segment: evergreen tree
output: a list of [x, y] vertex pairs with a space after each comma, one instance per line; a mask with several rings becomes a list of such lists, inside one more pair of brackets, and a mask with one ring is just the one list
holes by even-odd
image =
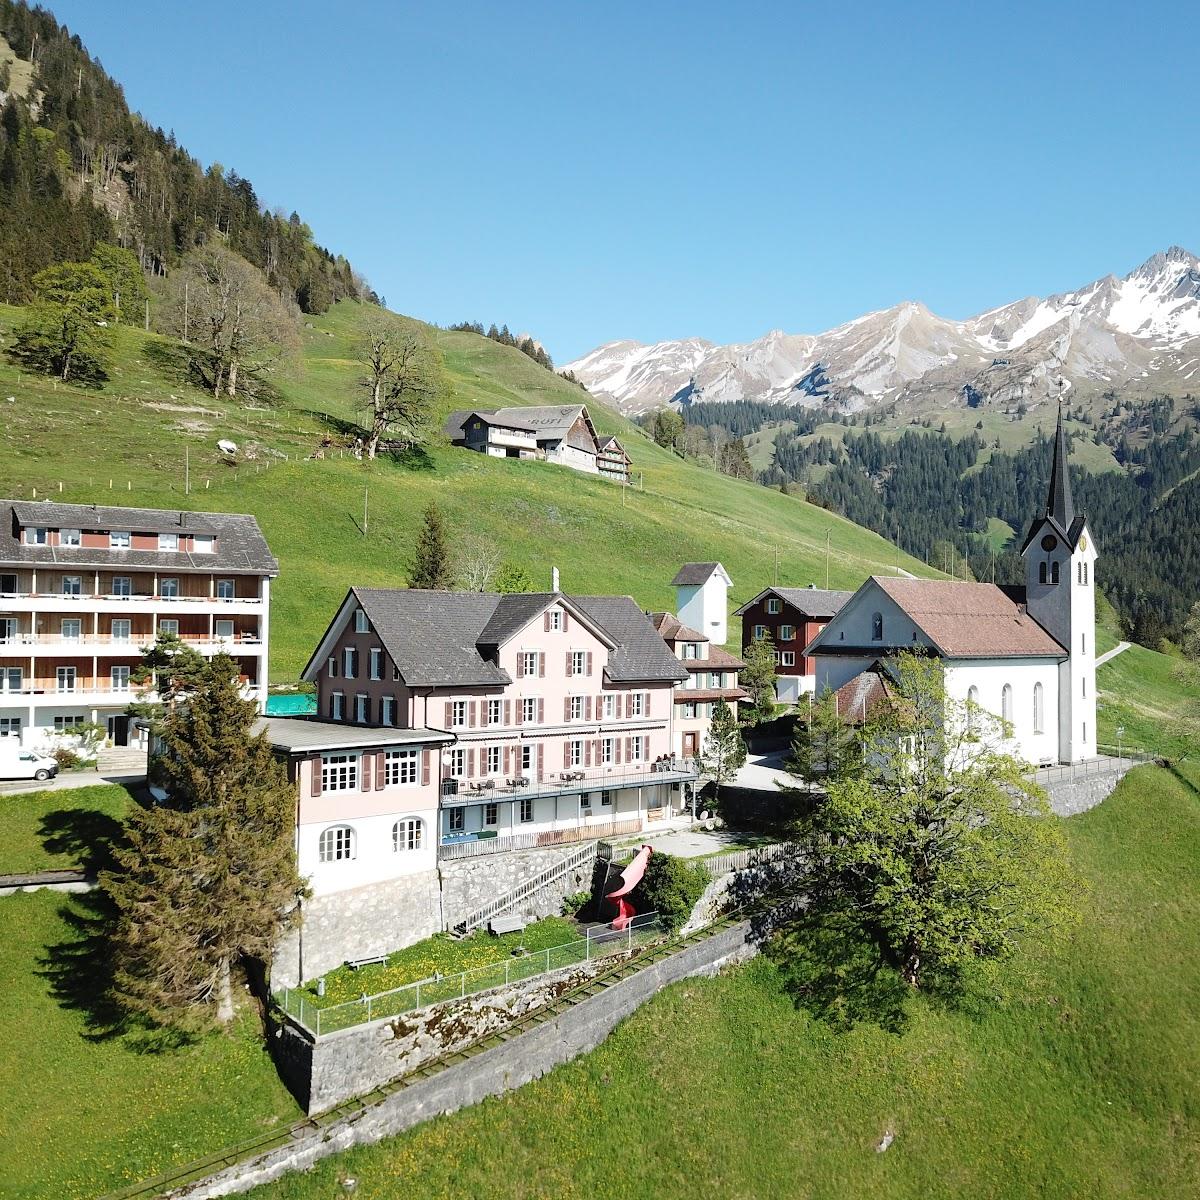
[[450, 553], [444, 520], [438, 505], [432, 501], [424, 511], [423, 523], [415, 544], [413, 562], [409, 572], [409, 587], [414, 589], [449, 590], [454, 587], [456, 572], [452, 554]]
[[735, 716], [724, 700], [717, 700], [713, 705], [710, 727], [699, 757], [698, 772], [712, 781], [714, 785], [714, 801], [718, 800], [721, 786], [731, 781], [746, 761], [746, 747]]
[[118, 913], [114, 938], [114, 999], [125, 1012], [151, 1023], [191, 1032], [233, 1018], [233, 969], [248, 962], [266, 963], [306, 888], [297, 872], [293, 847], [295, 787], [263, 736], [251, 734], [258, 708], [241, 694], [237, 661], [221, 653], [197, 670], [190, 659], [186, 667], [191, 686], [179, 688], [157, 731], [163, 751], [154, 763], [154, 778], [168, 796], [162, 804], [136, 809], [128, 823], [128, 846], [115, 851], [116, 867], [101, 876], [101, 885]]
[[753, 640], [741, 655], [746, 666], [738, 673], [739, 685], [751, 694], [751, 702], [746, 722], [753, 724], [772, 719], [775, 713], [776, 695], [776, 662], [774, 640], [768, 635]]

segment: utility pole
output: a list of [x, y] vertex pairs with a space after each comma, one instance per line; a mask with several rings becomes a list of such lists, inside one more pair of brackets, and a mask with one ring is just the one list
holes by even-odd
[[368, 510], [369, 486], [364, 486], [364, 502], [363, 535], [366, 536], [368, 528]]
[[189, 303], [189, 283], [185, 278], [184, 297], [183, 339], [186, 343], [188, 339]]
[[826, 560], [825, 585], [825, 589], [829, 591], [830, 583], [830, 547], [831, 531], [827, 531], [825, 556]]
[[776, 543], [775, 550], [774, 583], [774, 586], [778, 587], [779, 581], [779, 549]]
[[190, 494], [190, 447], [185, 444], [185, 495]]
[[145, 302], [145, 309], [144, 328], [148, 333], [150, 326], [150, 322], [149, 299], [147, 298]]

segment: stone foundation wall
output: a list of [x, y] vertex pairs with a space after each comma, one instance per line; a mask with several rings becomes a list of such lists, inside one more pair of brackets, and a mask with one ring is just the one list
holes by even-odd
[[624, 979], [595, 996], [583, 1000], [511, 1040], [414, 1082], [370, 1106], [276, 1149], [224, 1169], [207, 1178], [168, 1193], [172, 1197], [202, 1200], [247, 1191], [352, 1146], [376, 1142], [441, 1114], [451, 1112], [521, 1086], [599, 1045], [617, 1025], [666, 985], [689, 976], [713, 974], [756, 953], [757, 937], [748, 921], [702, 939]]
[[[302, 925], [286, 934], [277, 947], [271, 969], [271, 988], [295, 987], [351, 960], [389, 953], [453, 926], [471, 913], [572, 853], [577, 846], [506, 852], [443, 862], [438, 869], [314, 898], [302, 906]], [[592, 861], [585, 862], [513, 909], [534, 920], [559, 913], [564, 896], [592, 887]]]
[[1140, 764], [1125, 762], [1102, 774], [1042, 783], [1049, 797], [1051, 808], [1058, 816], [1072, 816], [1085, 812], [1098, 805], [1112, 793], [1128, 771]]

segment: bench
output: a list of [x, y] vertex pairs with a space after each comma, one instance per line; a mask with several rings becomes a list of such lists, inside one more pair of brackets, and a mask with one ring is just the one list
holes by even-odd
[[496, 936], [508, 933], [523, 931], [526, 926], [526, 921], [522, 916], [511, 914], [493, 917], [488, 924], [489, 932]]
[[370, 965], [382, 965], [386, 963], [387, 956], [382, 954], [380, 955], [370, 956], [352, 960], [346, 960], [345, 965], [352, 970], [357, 970]]

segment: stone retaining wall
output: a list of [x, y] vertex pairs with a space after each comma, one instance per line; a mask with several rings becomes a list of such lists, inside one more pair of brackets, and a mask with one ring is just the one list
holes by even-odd
[[201, 1200], [246, 1191], [353, 1146], [376, 1142], [444, 1113], [449, 1113], [520, 1086], [599, 1045], [617, 1025], [666, 985], [689, 976], [714, 974], [725, 966], [754, 955], [758, 941], [748, 921], [689, 944], [675, 954], [655, 962], [600, 993], [579, 1002], [515, 1038], [448, 1067], [338, 1121], [280, 1147], [169, 1193], [173, 1197]]

